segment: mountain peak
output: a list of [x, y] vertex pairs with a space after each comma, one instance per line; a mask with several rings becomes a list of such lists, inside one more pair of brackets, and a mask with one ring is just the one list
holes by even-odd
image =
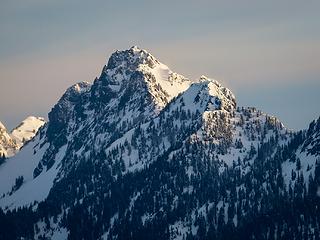
[[41, 127], [45, 124], [45, 120], [43, 118], [39, 117], [30, 116], [20, 123], [17, 127], [13, 129], [11, 133], [7, 131], [6, 127], [0, 122], [0, 157], [3, 153], [6, 157], [10, 157], [16, 154], [21, 147], [28, 141], [32, 139], [35, 136], [39, 129]]
[[159, 61], [148, 52], [145, 50], [141, 49], [136, 46], [134, 46], [129, 49], [125, 50], [118, 50], [112, 54], [108, 61], [106, 68], [108, 69], [112, 69], [116, 68], [120, 66], [130, 68], [135, 68], [139, 66], [141, 64], [146, 64], [150, 67], [152, 68], [158, 64], [159, 64]]
[[234, 95], [231, 90], [225, 87], [218, 81], [214, 79], [209, 78], [203, 75], [202, 75], [199, 80], [197, 84], [205, 85], [207, 90], [207, 92], [210, 96], [214, 96], [218, 97], [221, 101], [221, 106], [225, 109], [235, 109], [236, 105], [236, 99]]
[[12, 130], [11, 134], [13, 138], [16, 142], [19, 148], [23, 146], [24, 143], [30, 140], [35, 136], [41, 126], [42, 127], [45, 123], [46, 121], [41, 117], [29, 116], [24, 120], [15, 128]]
[[184, 77], [172, 71], [164, 64], [163, 64], [147, 51], [134, 46], [129, 49], [114, 52], [109, 59], [107, 65], [104, 67], [100, 77], [94, 84], [94, 96], [102, 96], [109, 101], [111, 95], [117, 97], [123, 93], [127, 96], [140, 92], [139, 96], [144, 95], [141, 93], [147, 91], [153, 102], [158, 108], [164, 107], [169, 101], [180, 93], [186, 90], [190, 85], [191, 81]]
[[133, 49], [131, 50], [138, 52], [144, 49], [139, 48], [139, 47], [135, 45], [133, 46], [129, 49]]

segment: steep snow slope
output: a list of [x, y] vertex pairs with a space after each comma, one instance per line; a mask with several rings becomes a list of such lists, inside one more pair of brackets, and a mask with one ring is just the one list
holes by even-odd
[[23, 176], [23, 186], [31, 182], [33, 183], [33, 171], [48, 146], [46, 144], [40, 148], [42, 143], [39, 134], [34, 140], [30, 142], [24, 147], [22, 151], [18, 153], [8, 161], [4, 164], [0, 166], [0, 180], [1, 182], [0, 187], [0, 191], [2, 196], [0, 200], [0, 204], [3, 209], [8, 206], [14, 204], [13, 207], [17, 207], [20, 206], [19, 202], [24, 202], [24, 199], [30, 197], [37, 197], [34, 195], [38, 191], [27, 193], [29, 192], [25, 192], [24, 195], [20, 195], [20, 197], [16, 197], [15, 193], [21, 189], [15, 189], [15, 182], [18, 177]]

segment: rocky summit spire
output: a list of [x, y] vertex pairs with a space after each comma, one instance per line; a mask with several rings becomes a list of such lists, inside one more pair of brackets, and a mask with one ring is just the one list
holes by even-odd
[[100, 77], [95, 83], [93, 88], [95, 96], [105, 102], [110, 100], [113, 96], [117, 98], [124, 96], [126, 97], [126, 102], [134, 98], [134, 94], [136, 93], [140, 96], [146, 94], [147, 99], [146, 100], [147, 104], [154, 105], [155, 109], [160, 109], [167, 105], [168, 102], [179, 94], [184, 91], [190, 86], [191, 82], [190, 80], [172, 71], [164, 64], [159, 61], [152, 55], [148, 52], [135, 46], [134, 46], [127, 50], [119, 51], [114, 52], [109, 59], [107, 65], [104, 67]]
[[107, 69], [113, 69], [120, 66], [121, 64], [123, 67], [130, 68], [135, 68], [139, 66], [137, 65], [144, 64], [145, 64], [152, 68], [159, 64], [160, 62], [148, 52], [145, 50], [141, 49], [136, 46], [134, 46], [129, 49], [120, 51], [119, 50], [113, 53], [109, 59], [107, 65], [106, 64]]

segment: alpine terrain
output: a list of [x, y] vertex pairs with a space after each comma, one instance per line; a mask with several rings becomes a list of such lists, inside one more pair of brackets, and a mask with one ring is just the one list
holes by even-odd
[[6, 160], [0, 167], [0, 239], [201, 239], [320, 239], [320, 118], [311, 122], [307, 130], [295, 132], [286, 128], [279, 120], [252, 107], [239, 107], [233, 93], [215, 80], [202, 76], [196, 80], [190, 80], [172, 71], [149, 53], [136, 47], [113, 53], [104, 67], [100, 76], [91, 83], [81, 82], [68, 88], [47, 116], [49, 120], [37, 133], [37, 126], [30, 133], [29, 120], [9, 134], [0, 124], [0, 148], [8, 156], [26, 142], [19, 152]]

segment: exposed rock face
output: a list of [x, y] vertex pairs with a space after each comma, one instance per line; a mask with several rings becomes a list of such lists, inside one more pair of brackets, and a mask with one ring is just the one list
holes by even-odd
[[307, 151], [308, 156], [309, 154], [318, 156], [320, 153], [320, 118], [317, 119], [312, 122], [311, 121], [309, 128], [307, 132], [307, 138], [304, 144], [302, 149], [305, 151]]

